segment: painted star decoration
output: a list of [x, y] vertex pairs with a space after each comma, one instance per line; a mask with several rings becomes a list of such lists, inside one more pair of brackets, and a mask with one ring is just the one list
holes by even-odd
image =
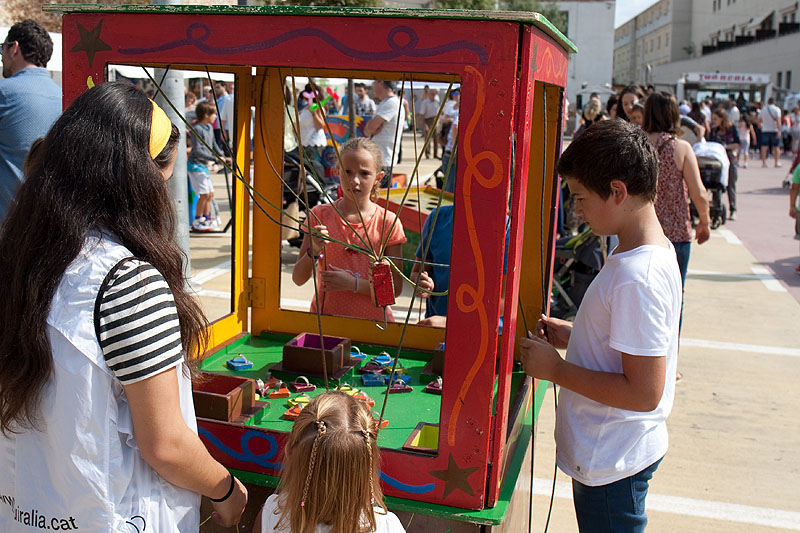
[[436, 470], [428, 472], [433, 476], [445, 482], [443, 499], [447, 497], [453, 490], [460, 489], [471, 496], [475, 494], [466, 479], [479, 467], [472, 467], [461, 469], [457, 465], [451, 453], [448, 459], [448, 466], [446, 470]]
[[79, 23], [77, 25], [80, 36], [80, 40], [75, 46], [70, 49], [70, 52], [86, 52], [90, 67], [92, 66], [95, 55], [98, 52], [112, 50], [112, 47], [100, 38], [100, 33], [102, 26], [102, 19], [93, 29], [88, 30]]

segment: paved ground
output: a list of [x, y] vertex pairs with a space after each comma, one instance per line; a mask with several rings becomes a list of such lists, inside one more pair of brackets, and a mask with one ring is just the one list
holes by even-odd
[[[800, 431], [797, 427], [800, 392], [796, 379], [800, 371], [800, 347], [796, 341], [800, 319], [800, 277], [793, 272], [800, 260], [788, 208], [788, 192], [780, 186], [790, 161], [784, 160], [782, 169], [753, 167], [740, 170], [738, 219], [713, 232], [711, 241], [701, 246], [693, 246], [688, 280], [679, 368], [685, 376], [677, 388], [675, 407], [669, 421], [671, 449], [652, 481], [648, 505], [651, 532], [762, 532], [784, 529], [800, 529], [800, 506], [795, 493], [800, 475]], [[229, 284], [224, 263], [229, 259], [230, 235], [198, 235], [191, 237], [194, 280], [211, 319], [227, 313]], [[537, 435], [533, 532], [544, 530], [553, 472], [553, 398], [550, 390], [544, 404]], [[559, 473], [549, 532], [577, 532], [567, 477]], [[222, 175], [215, 178], [222, 211], [227, 211]], [[438, 161], [423, 159], [424, 176], [434, 170]], [[410, 138], [405, 138], [406, 153], [413, 153]], [[302, 293], [285, 296], [299, 299]]]

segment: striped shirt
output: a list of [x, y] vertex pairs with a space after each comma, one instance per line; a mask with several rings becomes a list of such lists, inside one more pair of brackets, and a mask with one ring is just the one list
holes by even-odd
[[153, 376], [180, 363], [182, 359], [182, 347], [179, 321], [175, 304], [170, 288], [161, 274], [151, 264], [128, 257], [112, 268], [101, 286], [95, 305], [95, 330], [108, 366], [124, 386]]

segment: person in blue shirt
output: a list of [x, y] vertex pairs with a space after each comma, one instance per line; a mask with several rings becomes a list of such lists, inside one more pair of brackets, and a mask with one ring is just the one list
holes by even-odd
[[[421, 234], [420, 243], [415, 254], [417, 261], [422, 261], [424, 249], [430, 239], [426, 258], [425, 270], [420, 274], [421, 263], [415, 263], [412, 269], [411, 279], [416, 282], [418, 277], [420, 288], [428, 291], [439, 292], [448, 291], [450, 274], [451, 252], [453, 237], [453, 221], [454, 205], [443, 205], [438, 208], [438, 218], [436, 215], [437, 209], [432, 210], [425, 221]], [[417, 296], [425, 299], [426, 303], [425, 319], [420, 321], [418, 325], [424, 325], [442, 327], [446, 326], [446, 317], [448, 309], [448, 295], [439, 296], [420, 291]], [[506, 218], [503, 276], [506, 274], [510, 224], [510, 217]], [[499, 329], [502, 334], [502, 315], [499, 320]], [[501, 308], [503, 305], [503, 299], [501, 295]]]
[[36, 139], [44, 137], [61, 113], [62, 107], [62, 96], [60, 87], [53, 81], [45, 67], [52, 55], [53, 43], [46, 30], [34, 20], [25, 20], [12, 26], [0, 47], [3, 79], [0, 79], [0, 223], [4, 220], [22, 178], [22, 165], [32, 144]]

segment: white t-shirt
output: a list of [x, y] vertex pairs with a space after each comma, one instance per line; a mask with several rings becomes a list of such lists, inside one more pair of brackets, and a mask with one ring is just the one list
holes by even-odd
[[773, 104], [764, 106], [759, 114], [762, 121], [762, 132], [777, 132], [779, 129], [778, 125], [781, 117], [781, 112], [779, 108]]
[[[276, 528], [281, 516], [278, 506], [278, 494], [273, 494], [267, 498], [262, 510], [262, 514], [261, 525], [263, 533], [269, 533], [274, 531], [289, 532], [289, 527], [283, 527], [279, 530]], [[404, 528], [395, 514], [387, 511], [384, 515], [383, 509], [375, 506], [374, 510], [376, 522], [376, 528], [373, 533], [405, 533]], [[316, 533], [328, 533], [331, 528], [327, 525], [321, 524], [316, 527]]]
[[[398, 119], [401, 114], [401, 103], [399, 97], [395, 96], [384, 98], [378, 105], [374, 115], [382, 118], [385, 122], [382, 126], [381, 130], [372, 136], [372, 140], [379, 146], [382, 156], [382, 167], [388, 167], [392, 165], [392, 160], [396, 165], [399, 148], [402, 138], [402, 132], [401, 123]], [[397, 134], [395, 132], [399, 130]]]
[[299, 113], [299, 126], [301, 142], [302, 146], [326, 146], [327, 140], [323, 129], [317, 129], [314, 123], [313, 117], [308, 107], [306, 107]]
[[632, 355], [651, 357], [666, 356], [666, 370], [664, 391], [656, 409], [650, 412], [636, 412], [607, 406], [562, 387], [559, 392], [556, 424], [557, 464], [563, 472], [585, 485], [594, 486], [609, 484], [639, 472], [665, 455], [668, 445], [666, 421], [673, 404], [677, 363], [679, 324], [681, 305], [681, 279], [674, 249], [670, 243], [669, 248], [655, 245], [642, 246], [629, 251], [610, 255], [607, 262], [590, 285], [579, 308], [568, 345], [566, 361], [595, 371], [622, 373], [622, 352]]
[[426, 99], [423, 104], [422, 113], [426, 119], [435, 117], [438, 112], [440, 104], [440, 100], [437, 96], [434, 100]]

